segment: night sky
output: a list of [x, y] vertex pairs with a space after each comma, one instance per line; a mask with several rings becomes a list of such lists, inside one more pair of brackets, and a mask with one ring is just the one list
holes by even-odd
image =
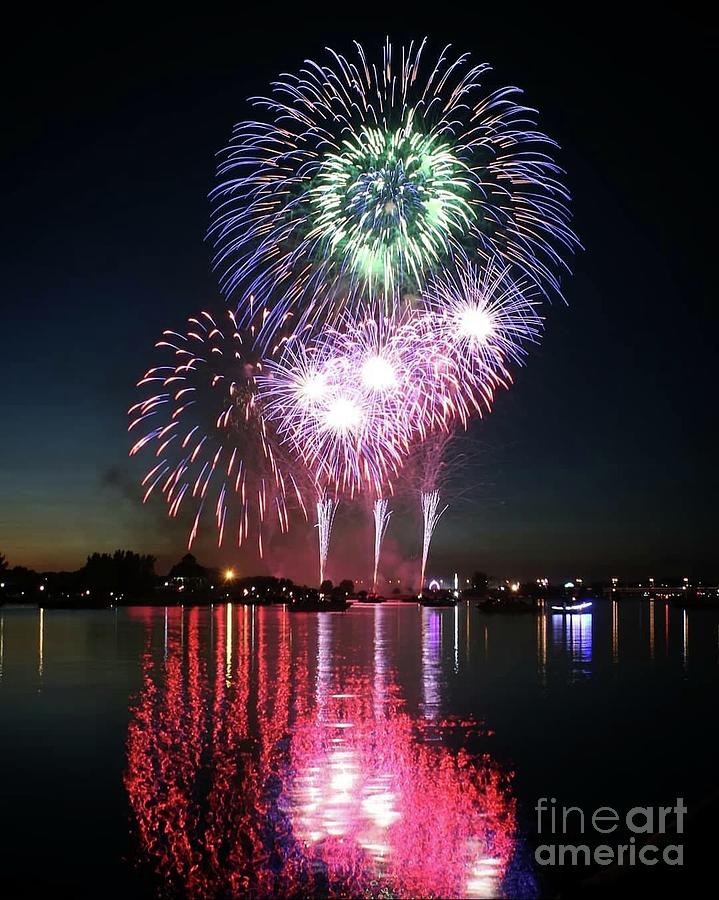
[[[557, 139], [574, 199], [575, 227], [585, 248], [573, 261], [574, 276], [565, 283], [566, 306], [557, 300], [548, 311], [546, 338], [486, 420], [475, 424], [465, 445], [470, 460], [447, 490], [452, 506], [438, 529], [430, 568], [519, 576], [701, 575], [719, 570], [717, 559], [716, 290], [716, 218], [714, 129], [716, 32], [701, 18], [633, 19], [604, 5], [566, 17], [542, 5], [497, 4], [472, 18], [442, 9], [430, 19], [378, 17], [288, 17], [267, 5], [266, 21], [233, 14], [151, 21], [121, 12], [78, 16], [53, 14], [7, 34], [3, 153], [3, 263], [0, 419], [0, 549], [12, 563], [42, 568], [78, 568], [88, 553], [124, 547], [158, 555], [160, 572], [184, 552], [186, 523], [169, 523], [161, 503], [142, 507], [137, 483], [142, 467], [127, 459], [126, 408], [135, 400], [133, 384], [153, 360], [152, 345], [164, 328], [173, 328], [219, 297], [205, 236], [215, 161], [235, 122], [250, 115], [246, 97], [264, 92], [269, 79], [323, 53], [325, 44], [347, 52], [354, 37], [379, 52], [385, 33], [396, 43], [428, 34], [436, 52], [446, 43], [494, 66], [489, 85], [519, 84], [545, 131]], [[309, 578], [314, 568], [313, 534], [306, 527], [267, 564], [271, 570]], [[389, 549], [398, 556], [418, 551], [418, 522], [396, 514]], [[237, 562], [248, 572], [258, 568], [250, 553], [216, 552], [211, 534], [195, 550], [203, 562]], [[338, 528], [333, 576], [343, 575], [342, 546], [358, 518], [348, 506]]]

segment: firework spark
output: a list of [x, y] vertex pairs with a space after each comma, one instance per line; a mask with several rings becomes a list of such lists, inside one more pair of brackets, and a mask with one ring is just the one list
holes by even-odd
[[374, 557], [373, 580], [373, 593], [377, 592], [377, 584], [378, 570], [381, 548], [384, 537], [392, 512], [388, 507], [388, 500], [382, 498], [375, 500], [373, 508], [374, 528]]
[[329, 329], [313, 341], [288, 340], [277, 360], [268, 363], [257, 381], [264, 409], [278, 434], [313, 473], [318, 487], [352, 495], [368, 490], [378, 496], [391, 489], [391, 480], [400, 470], [411, 439], [411, 418], [407, 415], [406, 364], [397, 343], [397, 329], [381, 317], [360, 322], [347, 321], [345, 330]]
[[170, 517], [175, 517], [186, 507], [193, 509], [188, 548], [194, 543], [204, 515], [213, 518], [220, 547], [230, 526], [237, 546], [241, 546], [253, 530], [256, 534], [259, 554], [263, 555], [263, 523], [271, 515], [283, 533], [289, 526], [288, 495], [305, 511], [298, 475], [264, 419], [257, 396], [255, 377], [263, 365], [253, 347], [252, 335], [239, 330], [232, 311], [223, 323], [206, 311], [189, 319], [185, 333], [166, 331], [156, 346], [167, 362], [150, 369], [137, 385], [147, 395], [129, 409], [131, 432], [143, 431], [130, 450], [130, 455], [152, 451], [155, 456], [143, 481], [145, 502], [157, 489], [164, 495]]
[[319, 559], [319, 570], [320, 586], [324, 581], [325, 569], [328, 556], [330, 538], [335, 515], [337, 510], [338, 502], [332, 498], [327, 496], [323, 496], [317, 502], [317, 519]]
[[544, 322], [538, 311], [538, 291], [527, 278], [514, 279], [507, 265], [494, 261], [485, 266], [476, 266], [463, 255], [458, 258], [456, 266], [431, 277], [420, 301], [420, 331], [429, 347], [433, 347], [435, 357], [444, 360], [449, 372], [462, 372], [454, 384], [464, 401], [454, 403], [459, 412], [475, 407], [480, 413], [491, 408], [495, 389], [499, 386], [509, 387], [512, 380], [510, 366], [524, 363], [529, 345], [539, 343]]
[[489, 91], [482, 85], [491, 68], [486, 64], [470, 65], [467, 53], [452, 59], [444, 49], [435, 63], [425, 64], [425, 41], [402, 48], [398, 62], [387, 40], [381, 66], [370, 61], [358, 44], [354, 60], [331, 51], [329, 65], [308, 61], [299, 75], [286, 75], [272, 84], [272, 96], [254, 100], [266, 120], [240, 122], [220, 159], [211, 230], [223, 291], [236, 297], [242, 310], [252, 308], [251, 297], [263, 298], [269, 311], [264, 326], [267, 342], [291, 311], [300, 323], [335, 323], [339, 315], [359, 309], [367, 296], [380, 299], [386, 311], [394, 313], [422, 289], [429, 274], [442, 269], [464, 247], [479, 259], [501, 258], [546, 290], [559, 292], [563, 254], [579, 246], [569, 224], [568, 193], [561, 180], [563, 173], [548, 153], [557, 145], [535, 127], [536, 112], [516, 102], [520, 90], [511, 86]]
[[444, 513], [449, 508], [447, 504], [439, 511], [440, 497], [439, 491], [435, 491], [421, 493], [421, 505], [423, 520], [423, 543], [419, 593], [420, 597], [424, 588], [427, 561], [432, 537], [436, 526], [439, 520]]

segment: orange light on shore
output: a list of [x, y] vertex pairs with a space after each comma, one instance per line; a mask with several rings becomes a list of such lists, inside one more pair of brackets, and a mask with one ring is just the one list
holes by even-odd
[[235, 577], [235, 573], [233, 569], [229, 568], [225, 570], [224, 577], [225, 581], [228, 582], [232, 581]]

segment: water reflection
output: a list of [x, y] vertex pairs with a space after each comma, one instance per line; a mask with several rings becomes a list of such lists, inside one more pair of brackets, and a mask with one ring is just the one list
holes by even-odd
[[396, 677], [387, 636], [387, 610], [376, 607], [370, 641], [366, 648], [338, 644], [334, 615], [296, 616], [284, 611], [226, 607], [212, 611], [212, 641], [203, 610], [188, 611], [185, 635], [182, 611], [167, 611], [166, 659], [154, 652], [150, 629], [143, 659], [144, 679], [129, 728], [125, 779], [142, 860], [152, 868], [171, 893], [193, 897], [267, 896], [502, 896], [502, 883], [515, 850], [515, 802], [509, 788], [510, 776], [487, 756], [468, 753], [466, 738], [482, 741], [476, 726], [440, 717], [442, 615], [426, 609], [422, 616], [422, 716], [410, 710]]
[[382, 711], [382, 705], [388, 685], [387, 680], [391, 674], [388, 661], [389, 644], [387, 636], [387, 610], [382, 606], [375, 606], [373, 613], [373, 640], [375, 717], [380, 718]]
[[39, 608], [38, 629], [38, 678], [42, 680], [44, 659], [44, 608]]
[[650, 657], [653, 661], [655, 653], [655, 604], [654, 600], [649, 600], [649, 633]]
[[226, 609], [226, 665], [225, 676], [226, 686], [229, 687], [231, 682], [232, 666], [232, 649], [233, 645], [232, 632], [232, 615], [233, 607], [232, 603], [228, 603]]
[[442, 627], [444, 619], [442, 612], [423, 607], [421, 613], [422, 645], [422, 681], [424, 714], [426, 718], [433, 718], [440, 712], [441, 697], [440, 688], [442, 675], [441, 671]]
[[589, 677], [591, 673], [592, 653], [592, 637], [593, 617], [591, 613], [567, 615], [556, 614], [552, 616], [553, 640], [562, 647], [571, 664], [572, 678]]
[[619, 606], [618, 601], [614, 600], [612, 602], [612, 661], [617, 664], [619, 660]]
[[547, 666], [547, 619], [546, 615], [536, 615], [536, 625], [537, 633], [536, 637], [537, 649], [537, 664], [539, 681], [542, 686], [546, 686]]
[[[441, 611], [400, 603], [354, 607], [345, 615], [293, 615], [278, 608], [152, 609], [70, 610], [0, 607], [0, 722], [10, 739], [0, 742], [0, 768], [6, 773], [3, 896], [49, 896], [58, 882], [74, 897], [114, 888], [118, 896], [398, 896], [537, 895], [536, 878], [543, 876], [516, 831], [515, 791], [531, 836], [537, 797], [555, 796], [589, 809], [611, 796], [624, 808], [670, 792], [700, 801], [713, 781], [715, 757], [711, 710], [715, 701], [719, 632], [717, 611], [679, 608], [658, 598], [597, 602], [592, 608], [592, 631], [548, 616], [492, 616], [467, 605]], [[463, 723], [472, 712], [485, 718], [495, 735]], [[662, 754], [641, 755], [647, 743], [665, 748]], [[8, 890], [7, 877], [20, 879], [24, 891]], [[580, 771], [561, 762], [567, 758], [584, 760]], [[643, 765], [627, 770], [627, 758], [637, 756]], [[91, 824], [78, 844], [78, 822]], [[37, 866], [37, 846], [43, 846], [43, 866]], [[122, 771], [129, 795], [118, 789]], [[132, 696], [129, 736], [127, 698]]]

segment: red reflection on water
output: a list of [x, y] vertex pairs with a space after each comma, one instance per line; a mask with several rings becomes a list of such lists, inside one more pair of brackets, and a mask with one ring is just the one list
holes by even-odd
[[334, 897], [406, 897], [497, 896], [515, 843], [515, 804], [509, 789], [510, 777], [487, 757], [450, 749], [467, 727], [409, 714], [389, 661], [380, 628], [376, 627], [365, 665], [340, 662], [333, 653], [332, 617], [296, 617], [275, 610], [223, 607], [212, 612], [212, 647], [207, 647], [205, 613], [190, 610], [180, 632], [176, 626], [168, 634], [164, 663], [149, 647], [144, 657], [144, 682], [128, 731], [128, 763], [125, 780], [143, 859], [160, 875], [165, 893], [201, 897], [324, 895]]

